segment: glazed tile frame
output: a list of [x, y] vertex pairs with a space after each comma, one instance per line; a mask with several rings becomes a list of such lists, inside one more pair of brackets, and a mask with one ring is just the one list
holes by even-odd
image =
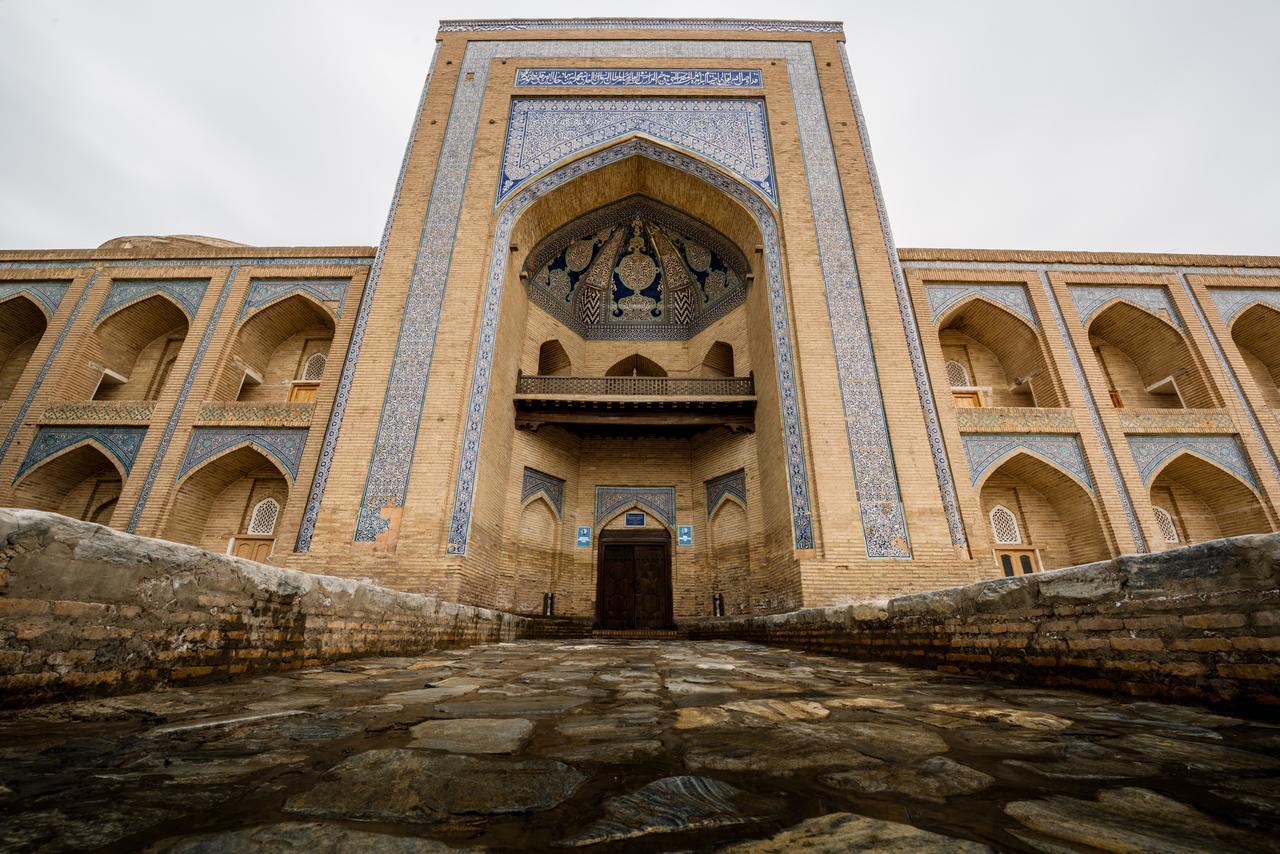
[[676, 491], [674, 487], [656, 487], [597, 485], [595, 488], [593, 529], [598, 530], [602, 524], [615, 517], [621, 511], [633, 506], [641, 506], [672, 528], [676, 528]]
[[706, 513], [708, 520], [724, 500], [731, 496], [739, 502], [745, 509], [748, 505], [746, 475], [744, 467], [705, 481], [706, 499]]
[[532, 67], [516, 69], [514, 87], [572, 87], [715, 88], [763, 88], [763, 72], [759, 69], [686, 68], [559, 68]]
[[69, 280], [11, 280], [0, 282], [0, 302], [7, 301], [14, 296], [23, 295], [32, 298], [48, 319], [53, 319], [71, 284]]
[[1169, 459], [1184, 451], [1193, 453], [1215, 464], [1236, 476], [1247, 484], [1256, 492], [1262, 492], [1261, 487], [1236, 435], [1205, 435], [1183, 434], [1167, 435], [1142, 434], [1125, 436], [1144, 484], [1150, 487], [1157, 470]]
[[1241, 312], [1256, 305], [1262, 305], [1280, 311], [1280, 287], [1266, 288], [1212, 287], [1206, 288], [1210, 296], [1225, 324], [1229, 327]]
[[551, 504], [558, 515], [563, 515], [563, 505], [565, 480], [533, 468], [526, 466], [523, 470], [521, 495], [520, 499], [521, 505], [535, 495], [543, 495]]
[[193, 427], [176, 476], [174, 481], [180, 481], [211, 459], [238, 447], [251, 447], [274, 459], [285, 468], [291, 480], [297, 479], [300, 462], [309, 434], [308, 428], [251, 428], [229, 427]]
[[1031, 305], [1026, 287], [1022, 284], [953, 282], [941, 283], [928, 282], [923, 285], [930, 308], [931, 320], [936, 323], [950, 309], [974, 297], [982, 297], [1008, 310], [1023, 320], [1035, 330], [1039, 329], [1038, 320]]
[[94, 321], [95, 325], [124, 308], [158, 294], [166, 296], [184, 312], [189, 322], [195, 320], [209, 283], [209, 278], [168, 279], [113, 279]]
[[985, 475], [1013, 453], [1023, 451], [1032, 453], [1058, 466], [1082, 483], [1089, 493], [1096, 495], [1096, 485], [1084, 454], [1078, 435], [1074, 433], [1025, 434], [1012, 433], [961, 433], [970, 472], [971, 483], [975, 488]]
[[24, 458], [12, 480], [15, 484], [27, 474], [49, 459], [82, 442], [91, 441], [119, 464], [127, 477], [130, 473], [148, 429], [147, 427], [102, 425], [43, 425], [38, 428]]
[[[847, 217], [812, 46], [806, 42], [706, 41], [575, 41], [469, 41], [460, 67], [421, 234], [402, 325], [353, 537], [357, 541], [371, 541], [389, 526], [380, 508], [403, 506], [422, 412], [425, 402], [434, 343], [491, 60], [527, 57], [550, 57], [783, 59], [788, 70], [825, 285], [866, 552], [869, 557], [910, 558], [908, 532]], [[317, 470], [317, 481], [299, 533], [299, 550], [310, 542], [341, 425], [339, 416], [330, 420]], [[801, 494], [791, 480], [795, 548], [813, 548], [807, 482]], [[954, 538], [963, 536], [953, 487], [943, 491]], [[458, 542], [456, 519], [451, 522], [448, 554], [465, 554], [465, 536]], [[935, 414], [931, 442], [936, 466], [945, 456]], [[353, 373], [348, 364], [340, 380], [339, 398], [348, 394]], [[917, 382], [928, 383], [918, 351]], [[487, 376], [476, 376], [472, 394], [482, 385], [487, 393]], [[399, 182], [390, 217], [394, 217], [399, 198]], [[464, 458], [472, 437], [464, 433]], [[462, 22], [463, 29], [475, 29], [476, 22]], [[368, 313], [362, 300], [360, 325]], [[378, 258], [385, 253], [386, 234]], [[797, 506], [803, 503], [803, 522]]]

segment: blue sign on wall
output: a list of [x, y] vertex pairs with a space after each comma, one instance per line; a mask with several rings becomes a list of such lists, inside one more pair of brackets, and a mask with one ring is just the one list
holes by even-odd
[[677, 528], [677, 544], [680, 546], [691, 546], [693, 543], [693, 525], [679, 525]]
[[577, 529], [576, 545], [580, 547], [587, 547], [591, 546], [592, 538], [592, 531], [591, 527], [585, 526], [579, 526]]
[[625, 527], [644, 527], [646, 522], [645, 515], [643, 512], [629, 512], [625, 514]]

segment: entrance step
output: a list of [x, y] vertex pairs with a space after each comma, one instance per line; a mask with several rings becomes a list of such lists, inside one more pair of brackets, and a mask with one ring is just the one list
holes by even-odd
[[688, 632], [680, 629], [663, 630], [657, 629], [593, 629], [591, 633], [592, 638], [629, 639], [654, 639], [675, 640], [688, 638]]

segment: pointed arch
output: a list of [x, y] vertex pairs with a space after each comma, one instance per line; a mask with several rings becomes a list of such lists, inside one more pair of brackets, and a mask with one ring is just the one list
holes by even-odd
[[1038, 550], [1043, 568], [1055, 568], [1105, 559], [1113, 554], [1111, 539], [1093, 494], [1060, 465], [1027, 449], [1019, 449], [1005, 458], [982, 478], [979, 487], [979, 497], [983, 513], [989, 523], [993, 522], [998, 507], [1008, 511], [1017, 522], [1021, 545]]
[[709, 589], [704, 600], [709, 606], [713, 594], [720, 593], [724, 598], [726, 614], [750, 613], [752, 596], [751, 583], [751, 562], [749, 528], [746, 509], [737, 496], [726, 494], [718, 503], [711, 515], [708, 527], [711, 543], [712, 570]]
[[96, 441], [87, 439], [46, 458], [23, 474], [14, 486], [11, 500], [15, 506], [57, 512], [77, 519], [88, 520], [103, 502], [118, 498], [127, 474], [109, 452]]
[[543, 593], [554, 593], [559, 567], [561, 518], [544, 493], [539, 492], [525, 501], [520, 510], [513, 588], [509, 600], [517, 613], [540, 613]]
[[715, 341], [709, 347], [701, 363], [704, 375], [726, 377], [731, 377], [735, 376], [734, 348], [729, 343], [722, 341]]
[[293, 291], [250, 313], [237, 326], [225, 365], [212, 392], [215, 400], [280, 401], [289, 399], [294, 383], [302, 381], [303, 370], [308, 361], [318, 355], [327, 360], [336, 328], [333, 313], [310, 293]]
[[665, 529], [674, 540], [676, 536], [676, 527], [674, 522], [670, 520], [662, 513], [658, 511], [651, 505], [643, 501], [637, 500], [621, 506], [615, 511], [611, 508], [610, 512], [596, 523], [596, 531], [600, 532], [613, 527], [626, 527], [615, 524], [619, 519], [623, 519], [628, 512], [644, 512], [646, 519], [646, 528], [651, 520], [656, 523], [658, 527]]
[[224, 552], [230, 539], [241, 533], [247, 533], [253, 510], [268, 497], [279, 505], [281, 515], [289, 504], [290, 480], [277, 460], [246, 443], [226, 450], [205, 460], [181, 479], [174, 490], [174, 497], [163, 522], [163, 538]]
[[939, 339], [947, 365], [947, 379], [952, 380], [951, 362], [963, 368], [969, 379], [968, 386], [990, 388], [992, 406], [1057, 407], [1062, 405], [1061, 386], [1039, 328], [1019, 313], [979, 292], [974, 292], [958, 300], [941, 313], [937, 323]]
[[1232, 338], [1267, 405], [1275, 409], [1280, 409], [1280, 310], [1271, 305], [1256, 301], [1235, 315], [1229, 327]]
[[1221, 405], [1221, 399], [1210, 382], [1201, 363], [1180, 327], [1149, 309], [1121, 297], [1109, 301], [1088, 320], [1086, 327], [1095, 356], [1109, 384], [1113, 402], [1120, 406], [1146, 408], [1214, 408]]
[[101, 369], [93, 387], [85, 390], [84, 396], [100, 400], [156, 400], [161, 393], [180, 354], [189, 330], [189, 317], [174, 297], [162, 292], [151, 292], [141, 298], [114, 309], [95, 324], [86, 344], [88, 361]]
[[665, 377], [669, 375], [662, 366], [650, 359], [637, 353], [635, 353], [618, 361], [605, 371], [605, 376], [631, 376], [654, 377]]
[[0, 400], [8, 399], [19, 381], [34, 351], [47, 331], [48, 317], [44, 308], [34, 299], [23, 293], [14, 293], [0, 300]]
[[537, 374], [541, 376], [567, 376], [572, 374], [572, 364], [569, 356], [564, 347], [558, 339], [551, 339], [542, 343], [539, 347], [538, 364]]
[[1269, 532], [1273, 527], [1256, 487], [1219, 462], [1188, 447], [1177, 451], [1161, 462], [1150, 474], [1150, 494], [1153, 505], [1166, 505], [1190, 543], [1223, 537]]
[[[123, 313], [138, 314], [134, 309], [156, 303], [163, 303], [181, 315], [183, 322], [189, 323], [191, 317], [188, 306], [171, 294], [161, 289], [152, 288], [139, 292], [128, 300], [110, 301], [111, 291], [108, 295], [108, 300], [104, 302], [103, 308], [95, 319], [93, 327], [96, 332]], [[113, 285], [113, 291], [121, 285]], [[158, 313], [161, 309], [149, 309]]]

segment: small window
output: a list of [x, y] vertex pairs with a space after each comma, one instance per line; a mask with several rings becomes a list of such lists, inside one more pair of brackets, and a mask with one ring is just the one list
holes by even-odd
[[968, 372], [965, 366], [954, 360], [948, 360], [946, 363], [946, 371], [949, 384], [953, 387], [969, 387], [971, 384]]
[[1012, 557], [1008, 554], [1000, 554], [1000, 559], [1001, 567], [1005, 576], [1008, 577], [1013, 577], [1015, 574], [1012, 561]]
[[1022, 540], [1016, 517], [1012, 511], [1001, 505], [997, 505], [989, 514], [991, 524], [996, 543], [1001, 545], [1020, 544]]
[[280, 510], [279, 502], [271, 498], [267, 498], [255, 505], [249, 523], [247, 533], [253, 535], [271, 535], [274, 531]]
[[1176, 544], [1180, 542], [1180, 539], [1172, 514], [1163, 508], [1158, 506], [1153, 506], [1154, 512], [1158, 527], [1165, 542], [1171, 544]]
[[319, 382], [322, 378], [326, 368], [327, 359], [324, 353], [315, 353], [309, 357], [304, 364], [300, 379], [302, 382]]

